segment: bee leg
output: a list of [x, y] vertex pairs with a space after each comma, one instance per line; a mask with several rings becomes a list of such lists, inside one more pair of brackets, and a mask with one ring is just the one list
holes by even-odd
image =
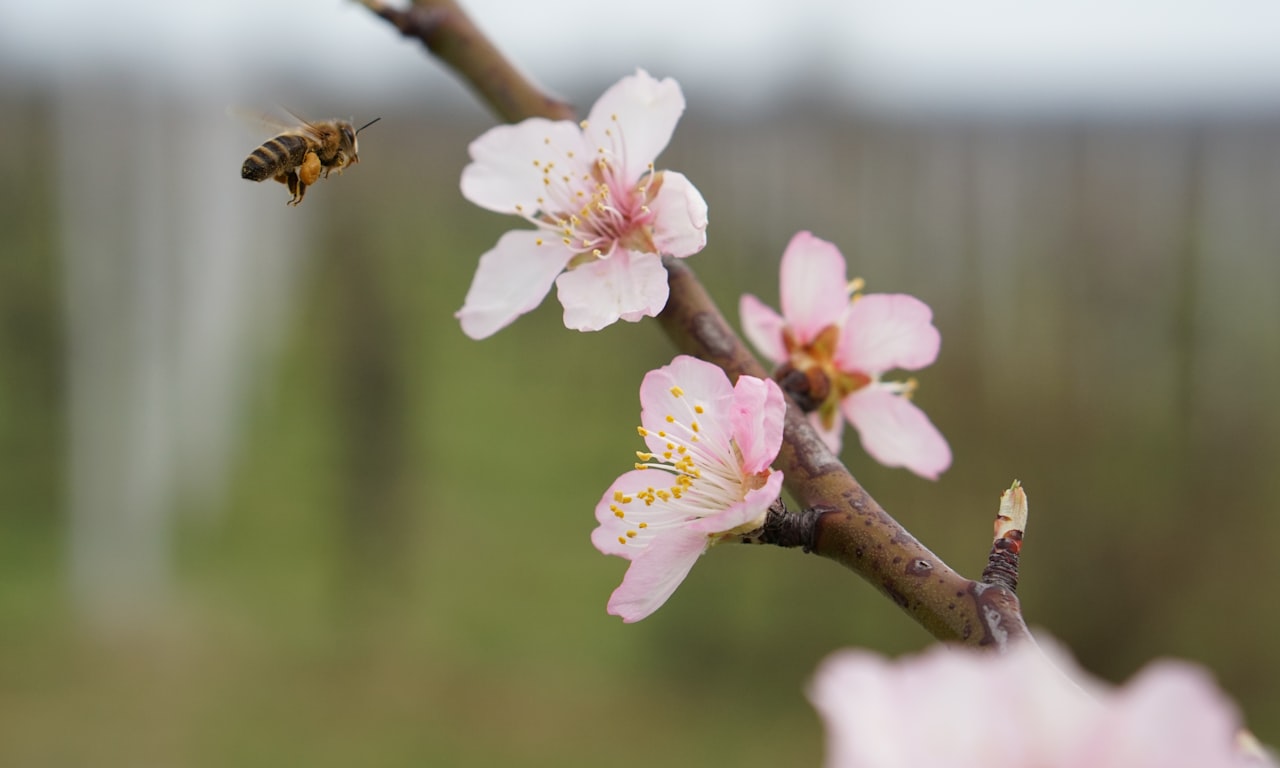
[[317, 155], [313, 152], [308, 152], [298, 170], [298, 175], [302, 183], [306, 185], [314, 184], [319, 178], [322, 167], [321, 163]]
[[286, 184], [292, 196], [291, 200], [287, 204], [295, 207], [301, 201], [304, 194], [306, 185], [301, 182], [297, 173], [293, 171], [289, 171], [288, 173], [277, 176], [277, 180]]

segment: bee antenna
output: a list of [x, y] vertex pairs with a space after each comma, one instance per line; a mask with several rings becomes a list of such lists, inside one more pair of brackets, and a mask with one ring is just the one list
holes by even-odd
[[356, 135], [361, 131], [375, 123], [379, 121], [382, 118], [378, 116], [355, 131]]

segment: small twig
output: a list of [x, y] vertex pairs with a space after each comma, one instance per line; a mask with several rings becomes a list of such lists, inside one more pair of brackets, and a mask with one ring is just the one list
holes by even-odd
[[820, 516], [830, 510], [823, 508], [812, 508], [794, 512], [788, 510], [784, 500], [780, 497], [770, 506], [764, 525], [755, 531], [742, 537], [742, 543], [770, 544], [786, 548], [801, 547], [805, 553], [813, 552], [816, 546], [817, 521]]
[[1016, 592], [1018, 580], [1019, 556], [1028, 516], [1028, 505], [1026, 495], [1019, 481], [1015, 480], [1010, 488], [1002, 494], [994, 527], [995, 535], [987, 566], [982, 575], [983, 583], [1007, 588], [1012, 592]]
[[453, 0], [420, 0], [405, 9], [391, 7], [378, 0], [361, 0], [362, 4], [397, 28], [402, 35], [421, 41], [428, 50], [462, 77], [485, 103], [506, 122], [516, 122], [531, 117], [544, 117], [555, 120], [574, 120], [574, 108], [566, 102], [546, 94], [504, 56], [497, 49]]

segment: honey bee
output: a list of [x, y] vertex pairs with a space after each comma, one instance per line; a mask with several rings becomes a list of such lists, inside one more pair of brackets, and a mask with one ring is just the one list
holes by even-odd
[[342, 120], [308, 121], [295, 117], [302, 125], [292, 126], [271, 122], [283, 131], [254, 150], [243, 163], [241, 171], [242, 178], [258, 182], [271, 178], [285, 184], [292, 196], [287, 205], [296, 206], [304, 199], [306, 188], [335, 169], [340, 173], [346, 167], [359, 162], [357, 137], [359, 132], [381, 119], [377, 118], [354, 130], [351, 122]]

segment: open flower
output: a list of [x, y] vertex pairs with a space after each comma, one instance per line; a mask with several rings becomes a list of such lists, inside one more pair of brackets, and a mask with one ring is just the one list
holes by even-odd
[[821, 664], [809, 695], [827, 725], [827, 768], [911, 768], [943, 765], [959, 768], [1240, 768], [1273, 765], [1254, 746], [1247, 754], [1236, 710], [1201, 668], [1168, 660], [1151, 664], [1121, 689], [1111, 688], [1092, 680], [1071, 681], [1080, 674], [1064, 653], [1047, 656], [1029, 642], [1004, 655], [938, 646], [920, 655], [893, 661], [862, 650], [842, 651]]
[[742, 375], [734, 386], [719, 367], [689, 356], [678, 356], [668, 365], [646, 374], [639, 391], [642, 407], [640, 432], [648, 451], [637, 452], [638, 462], [610, 486], [595, 509], [599, 526], [592, 533], [592, 543], [602, 552], [631, 560], [623, 581], [608, 601], [608, 612], [630, 623], [647, 617], [670, 597], [698, 559], [712, 545], [761, 528], [769, 507], [780, 495], [783, 473], [769, 469], [781, 446], [786, 401], [776, 383]]
[[667, 144], [686, 105], [679, 84], [672, 79], [656, 80], [642, 70], [607, 89], [581, 124], [537, 118], [490, 129], [468, 147], [472, 161], [462, 172], [461, 191], [468, 200], [491, 211], [519, 215], [536, 228], [507, 232], [483, 257], [458, 316], [465, 334], [484, 339], [539, 305], [555, 281], [567, 328], [596, 331], [620, 319], [632, 321], [661, 312], [668, 298], [667, 276], [660, 256], [686, 257], [704, 248], [708, 207], [699, 192], [681, 173], [654, 170], [654, 160]]
[[934, 362], [941, 342], [929, 307], [914, 297], [901, 294], [859, 294], [861, 281], [847, 282], [845, 260], [836, 247], [803, 231], [793, 237], [782, 257], [780, 287], [782, 316], [751, 295], [741, 297], [740, 315], [744, 333], [762, 354], [783, 367], [779, 373], [803, 376], [812, 401], [809, 419], [834, 453], [840, 449], [844, 418], [858, 430], [865, 451], [885, 466], [901, 466], [932, 480], [951, 465], [951, 453], [946, 440], [922, 411], [909, 400], [916, 381], [883, 381], [881, 376], [892, 369], [918, 370]]

